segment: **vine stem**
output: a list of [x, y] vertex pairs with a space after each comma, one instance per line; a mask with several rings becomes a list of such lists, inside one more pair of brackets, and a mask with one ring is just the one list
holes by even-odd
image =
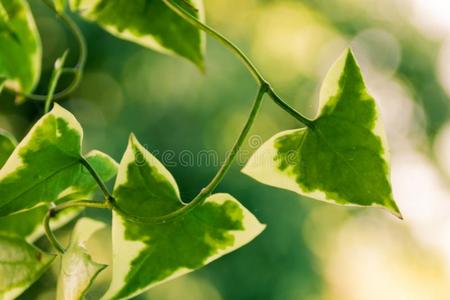
[[137, 223], [148, 224], [159, 224], [169, 222], [186, 214], [199, 205], [203, 203], [206, 199], [214, 190], [223, 179], [240, 149], [254, 122], [263, 100], [263, 97], [267, 92], [268, 85], [262, 84], [259, 89], [255, 99], [249, 116], [239, 136], [225, 160], [216, 174], [207, 186], [190, 202], [181, 208], [171, 213], [158, 217], [148, 218], [131, 215], [119, 206], [101, 178], [90, 163], [83, 157], [80, 158], [80, 162], [89, 172], [101, 189], [105, 197], [105, 202], [90, 201], [84, 200], [73, 202], [69, 202], [61, 205], [54, 208], [50, 209], [45, 220], [45, 230], [48, 238], [51, 243], [60, 253], [64, 252], [63, 247], [58, 243], [51, 230], [49, 224], [50, 218], [55, 215], [58, 211], [69, 207], [78, 206], [104, 208], [111, 208], [126, 219]]
[[87, 169], [98, 185], [102, 191], [106, 200], [110, 201], [113, 197], [106, 186], [106, 185], [99, 175], [90, 163], [82, 156], [81, 155], [80, 162], [80, 163]]
[[[75, 22], [67, 15], [63, 13], [57, 11], [54, 7], [51, 1], [47, 0], [43, 0], [43, 3], [51, 9], [62, 21], [69, 29], [75, 37], [78, 45], [79, 52], [79, 56], [77, 62], [75, 66], [70, 68], [63, 68], [61, 74], [73, 74], [74, 77], [70, 84], [63, 90], [53, 94], [53, 100], [57, 100], [62, 98], [68, 95], [74, 91], [78, 86], [81, 80], [84, 68], [87, 58], [87, 47], [85, 39], [81, 31]], [[10, 90], [17, 95], [31, 100], [38, 101], [47, 101], [49, 95], [29, 94], [14, 90]]]
[[171, 10], [195, 27], [205, 32], [217, 40], [236, 55], [244, 64], [256, 80], [261, 86], [267, 86], [266, 93], [270, 96], [273, 101], [292, 116], [305, 125], [309, 127], [313, 127], [313, 121], [304, 116], [288, 104], [276, 93], [271, 85], [264, 77], [254, 64], [243, 51], [226, 37], [208, 25], [202, 22], [192, 15], [173, 0], [162, 0]]
[[44, 112], [47, 113], [49, 112], [51, 104], [54, 99], [54, 93], [58, 82], [62, 74], [64, 65], [68, 54], [68, 50], [66, 50], [61, 57], [56, 60], [54, 65], [54, 69], [52, 73], [49, 85], [48, 90], [47, 98], [45, 102]]
[[186, 214], [199, 205], [211, 194], [223, 179], [230, 167], [252, 126], [262, 102], [263, 96], [267, 93], [274, 102], [303, 124], [309, 127], [313, 127], [313, 122], [298, 112], [284, 101], [274, 90], [268, 81], [262, 75], [250, 59], [246, 56], [244, 52], [224, 36], [209, 26], [203, 23], [187, 12], [172, 0], [162, 0], [169, 8], [192, 25], [209, 34], [223, 44], [236, 55], [244, 64], [259, 84], [259, 89], [248, 119], [236, 142], [218, 171], [208, 185], [190, 202], [183, 207], [171, 213], [158, 217], [148, 218], [131, 215], [119, 206], [98, 175], [85, 159], [80, 160], [90, 172], [102, 190], [107, 200], [115, 211], [128, 220], [139, 223], [148, 224], [157, 224], [169, 222], [177, 218]]
[[46, 215], [44, 219], [44, 225], [45, 233], [50, 243], [60, 254], [64, 254], [65, 249], [59, 242], [51, 229], [50, 224], [50, 220], [56, 216], [60, 212], [66, 209], [76, 207], [86, 207], [107, 209], [111, 209], [110, 203], [107, 201], [101, 202], [97, 201], [85, 200], [79, 200], [77, 201], [69, 202], [58, 205], [50, 208]]
[[[76, 205], [103, 208], [111, 208], [128, 220], [139, 223], [148, 224], [159, 224], [169, 222], [186, 214], [196, 207], [202, 204], [221, 182], [226, 174], [240, 149], [253, 124], [262, 102], [264, 95], [268, 94], [273, 101], [292, 116], [305, 125], [309, 127], [313, 127], [313, 122], [301, 114], [284, 101], [274, 90], [270, 83], [265, 79], [250, 59], [233, 43], [224, 36], [209, 26], [200, 21], [185, 10], [172, 0], [162, 0], [169, 8], [192, 25], [199, 29], [204, 31], [223, 44], [237, 56], [244, 64], [259, 84], [259, 89], [257, 95], [246, 123], [239, 136], [225, 160], [216, 174], [207, 186], [201, 190], [199, 194], [190, 202], [183, 207], [171, 213], [158, 217], [148, 218], [131, 215], [119, 206], [101, 178], [87, 160], [82, 156], [79, 161], [86, 167], [101, 189], [105, 197], [105, 202], [86, 201], [72, 202], [66, 204], [66, 207], [60, 206], [59, 210]], [[50, 229], [49, 222], [52, 215], [56, 211], [51, 209], [48, 214], [45, 220], [45, 225], [47, 235], [50, 241], [59, 252], [63, 253], [64, 249], [57, 241]]]
[[114, 201], [114, 197], [110, 199], [114, 202], [111, 203], [115, 211], [127, 219], [138, 223], [149, 224], [159, 224], [169, 222], [186, 214], [196, 207], [202, 204], [206, 199], [210, 195], [223, 179], [240, 149], [254, 122], [263, 100], [263, 96], [267, 91], [268, 86], [266, 84], [262, 84], [259, 89], [248, 118], [239, 136], [225, 160], [216, 174], [207, 186], [201, 190], [199, 194], [190, 202], [183, 207], [171, 213], [159, 217], [149, 218], [134, 216], [121, 209]]

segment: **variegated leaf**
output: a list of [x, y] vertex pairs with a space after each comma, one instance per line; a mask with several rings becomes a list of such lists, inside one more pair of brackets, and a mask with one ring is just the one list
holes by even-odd
[[[139, 294], [153, 286], [195, 270], [249, 242], [262, 232], [264, 226], [234, 198], [227, 194], [216, 194], [207, 198], [205, 202], [184, 216], [166, 223], [147, 225], [128, 221], [116, 213], [113, 214], [113, 276], [111, 286], [104, 299], [127, 299]], [[142, 217], [159, 216], [167, 214], [183, 207], [175, 180], [159, 161], [140, 145], [133, 135], [119, 167], [118, 177], [114, 189], [114, 196], [119, 206], [127, 213]]]

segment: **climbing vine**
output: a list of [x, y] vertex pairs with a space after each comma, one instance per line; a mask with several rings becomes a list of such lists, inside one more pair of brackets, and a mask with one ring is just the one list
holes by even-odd
[[[97, 276], [106, 266], [94, 262], [84, 245], [95, 232], [104, 227], [103, 223], [87, 218], [78, 219], [69, 245], [60, 244], [53, 231], [74, 219], [87, 207], [112, 210], [112, 281], [103, 299], [129, 299], [160, 283], [192, 271], [250, 242], [264, 230], [265, 226], [232, 195], [213, 193], [227, 173], [254, 123], [265, 97], [298, 121], [299, 128], [278, 133], [262, 145], [248, 161], [242, 172], [262, 183], [291, 191], [315, 199], [337, 204], [382, 207], [401, 218], [400, 212], [393, 198], [390, 182], [388, 152], [381, 119], [375, 102], [366, 89], [361, 71], [351, 50], [346, 50], [330, 69], [322, 85], [317, 116], [313, 119], [307, 118], [284, 101], [250, 59], [236, 45], [205, 23], [202, 0], [157, 0], [135, 1], [103, 0], [43, 0], [71, 31], [79, 46], [79, 59], [74, 67], [66, 67], [67, 50], [56, 60], [46, 96], [32, 93], [40, 77], [42, 52], [40, 38], [28, 4], [25, 0], [0, 0], [0, 86], [23, 101], [41, 101], [45, 113], [19, 143], [8, 132], [0, 131], [0, 299], [12, 299], [18, 296], [42, 275], [57, 257], [62, 262], [57, 289], [57, 299], [82, 299]], [[163, 53], [183, 57], [203, 70], [206, 35], [211, 36], [237, 56], [248, 69], [259, 85], [251, 110], [239, 136], [216, 174], [193, 199], [181, 199], [176, 181], [162, 163], [144, 148], [132, 133], [121, 161], [117, 163], [106, 154], [96, 150], [82, 154], [83, 129], [73, 114], [56, 102], [70, 94], [82, 79], [87, 52], [83, 34], [66, 12], [70, 10], [88, 21], [96, 23], [113, 35]], [[47, 254], [32, 244], [45, 233], [54, 251]], [[62, 91], [55, 91], [62, 74], [73, 74], [72, 82]], [[109, 190], [106, 183], [115, 178], [114, 190]], [[98, 188], [103, 193], [103, 199], [94, 199]]]

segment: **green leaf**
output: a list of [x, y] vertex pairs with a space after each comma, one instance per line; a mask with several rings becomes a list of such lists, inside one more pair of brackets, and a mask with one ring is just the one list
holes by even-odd
[[[121, 0], [70, 0], [70, 6], [72, 10], [79, 12], [82, 16], [88, 20], [96, 22], [106, 30], [115, 36], [141, 45], [166, 54], [176, 54], [185, 58], [191, 61], [203, 70], [203, 57], [205, 45], [205, 37], [203, 33], [188, 23], [169, 9], [161, 0], [141, 0], [137, 1]], [[177, 3], [196, 17], [203, 21], [204, 19], [204, 12], [202, 0], [177, 0]]]
[[390, 181], [390, 172], [388, 162], [388, 153], [383, 126], [375, 101], [369, 94], [365, 86], [360, 69], [357, 64], [352, 53], [348, 50], [333, 66], [326, 77], [321, 90], [320, 101], [320, 112], [311, 127], [285, 131], [274, 136], [256, 151], [243, 170], [244, 173], [263, 183], [292, 191], [308, 197], [338, 204], [351, 205], [384, 207], [401, 218], [399, 210], [393, 199]]
[[0, 0], [0, 76], [7, 77], [6, 86], [25, 93], [31, 92], [39, 80], [41, 68], [41, 44], [39, 34], [34, 21], [33, 16], [26, 0]]
[[[4, 235], [11, 235], [23, 238], [32, 243], [44, 234], [43, 220], [48, 210], [48, 206], [41, 206], [29, 210], [2, 217], [0, 217], [0, 233]], [[97, 186], [95, 181], [87, 171], [76, 173], [71, 187], [67, 188], [64, 197], [55, 201], [58, 203], [76, 199], [92, 199]], [[104, 182], [108, 181], [117, 174], [117, 163], [111, 158], [102, 152], [94, 150], [89, 153], [86, 157], [87, 161], [93, 166]], [[6, 131], [0, 130], [0, 169], [16, 147], [16, 142], [13, 136]], [[72, 220], [84, 210], [80, 208], [64, 209], [50, 220], [51, 229], [55, 230], [63, 226]]]
[[[143, 292], [153, 286], [195, 270], [251, 241], [264, 229], [263, 225], [233, 197], [227, 194], [216, 194], [207, 198], [204, 203], [180, 218], [161, 224], [147, 225], [128, 221], [116, 213], [113, 213], [113, 274], [111, 286], [103, 299], [127, 299]], [[183, 207], [175, 180], [159, 161], [140, 145], [136, 139], [132, 136], [119, 168], [114, 194], [117, 203], [124, 211], [137, 216], [161, 216]]]
[[83, 218], [78, 221], [73, 232], [71, 241], [69, 247], [62, 257], [60, 273], [59, 273], [57, 289], [57, 300], [76, 300], [83, 299], [86, 293], [96, 277], [101, 271], [107, 267], [106, 265], [95, 263], [85, 248], [85, 244], [95, 232], [105, 227], [105, 224], [88, 218]]
[[[48, 210], [48, 206], [41, 206], [29, 210], [2, 217], [0, 217], [0, 231], [2, 234], [13, 235], [23, 238], [30, 242], [35, 241], [44, 234], [43, 220]], [[71, 187], [66, 189], [66, 194], [61, 198], [55, 202], [59, 203], [77, 199], [92, 199], [97, 186], [95, 181], [87, 171], [74, 174], [75, 178], [73, 179]], [[102, 179], [106, 182], [116, 175], [117, 171], [117, 164], [112, 158], [101, 152], [94, 150], [89, 153], [86, 157], [87, 161], [92, 165]], [[72, 208], [63, 210], [51, 219], [50, 227], [54, 230], [63, 226], [79, 215], [83, 209], [79, 208]], [[0, 167], [2, 167], [4, 162], [14, 150], [16, 141], [8, 132], [0, 131], [0, 157], [5, 157], [3, 163], [0, 159]]]
[[[62, 198], [66, 200], [74, 197], [89, 196], [92, 192], [89, 187], [94, 187], [95, 183], [90, 177], [86, 169], [80, 164], [82, 132], [81, 127], [72, 114], [55, 103], [53, 110], [38, 121], [13, 152], [3, 167], [0, 171], [0, 217], [24, 210], [30, 209], [39, 205], [56, 201]], [[107, 177], [115, 172], [115, 162], [105, 155], [98, 152], [93, 152], [90, 159], [101, 175]]]
[[17, 142], [15, 138], [8, 132], [2, 129], [0, 129], [0, 168], [2, 167], [13, 151], [17, 144]]
[[24, 291], [44, 273], [54, 259], [54, 256], [46, 254], [17, 237], [5, 236], [0, 235], [0, 299], [7, 300], [16, 298], [19, 295]]
[[[39, 238], [44, 234], [44, 229], [42, 223], [49, 207], [45, 205], [21, 212], [0, 218], [0, 233], [9, 235], [13, 235], [24, 238], [29, 242], [33, 242]], [[62, 197], [55, 202], [59, 203], [78, 199], [92, 199], [97, 186], [96, 182], [87, 171], [74, 173], [74, 178], [70, 187], [65, 189], [65, 194], [61, 195]], [[117, 171], [117, 163], [109, 156], [99, 151], [93, 150], [86, 157], [87, 161], [92, 165], [102, 179], [106, 182], [116, 175]], [[51, 228], [55, 230], [65, 225], [79, 215], [84, 210], [79, 208], [73, 208], [64, 210], [51, 219], [50, 224]], [[8, 133], [4, 131], [0, 131], [0, 158], [6, 158], [2, 160], [0, 159], [0, 167], [2, 167], [4, 162], [14, 150], [16, 143], [14, 138]]]

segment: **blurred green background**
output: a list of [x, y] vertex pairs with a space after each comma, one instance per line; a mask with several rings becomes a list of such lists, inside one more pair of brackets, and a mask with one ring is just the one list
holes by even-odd
[[[302, 198], [292, 193], [261, 185], [241, 174], [239, 170], [258, 145], [279, 131], [298, 127], [299, 123], [267, 99], [240, 157], [218, 190], [233, 194], [268, 227], [255, 241], [198, 271], [155, 288], [136, 299], [193, 300], [246, 299], [346, 299], [450, 299], [450, 4], [445, 0], [291, 0], [227, 0], [206, 0], [207, 22], [232, 39], [249, 55], [288, 102], [307, 115], [314, 116], [321, 81], [329, 67], [345, 48], [351, 46], [362, 66], [368, 86], [381, 108], [391, 149], [393, 187], [396, 200], [405, 218], [402, 222], [382, 210], [338, 207]], [[236, 58], [214, 40], [208, 39], [205, 74], [201, 74], [192, 64], [179, 58], [168, 57], [111, 36], [96, 26], [77, 19], [87, 39], [89, 56], [81, 86], [61, 104], [75, 114], [84, 128], [84, 147], [86, 151], [95, 148], [107, 152], [119, 161], [125, 149], [129, 133], [133, 131], [146, 147], [164, 161], [179, 183], [183, 198], [188, 201], [208, 182], [218, 168], [215, 164], [197, 163], [188, 166], [180, 162], [180, 156], [187, 151], [196, 155], [203, 150], [215, 150], [222, 160], [243, 125], [256, 90], [256, 84]], [[69, 64], [76, 61], [77, 53], [74, 39], [61, 22], [37, 0], [31, 0], [32, 6], [44, 44], [44, 71], [38, 91], [45, 93], [54, 60], [67, 48], [71, 49]], [[0, 127], [11, 130], [20, 140], [42, 113], [43, 104], [30, 102], [16, 107], [13, 94], [1, 95]], [[23, 295], [20, 299], [53, 299], [55, 267]], [[110, 263], [110, 240], [106, 229], [88, 245], [98, 262]], [[109, 271], [104, 271], [88, 299], [97, 299], [108, 286]], [[88, 209], [85, 214], [108, 221], [108, 213]], [[61, 239], [67, 239], [72, 223], [59, 232]], [[46, 247], [46, 241], [42, 238], [39, 245]], [[160, 157], [170, 151], [170, 157]]]

